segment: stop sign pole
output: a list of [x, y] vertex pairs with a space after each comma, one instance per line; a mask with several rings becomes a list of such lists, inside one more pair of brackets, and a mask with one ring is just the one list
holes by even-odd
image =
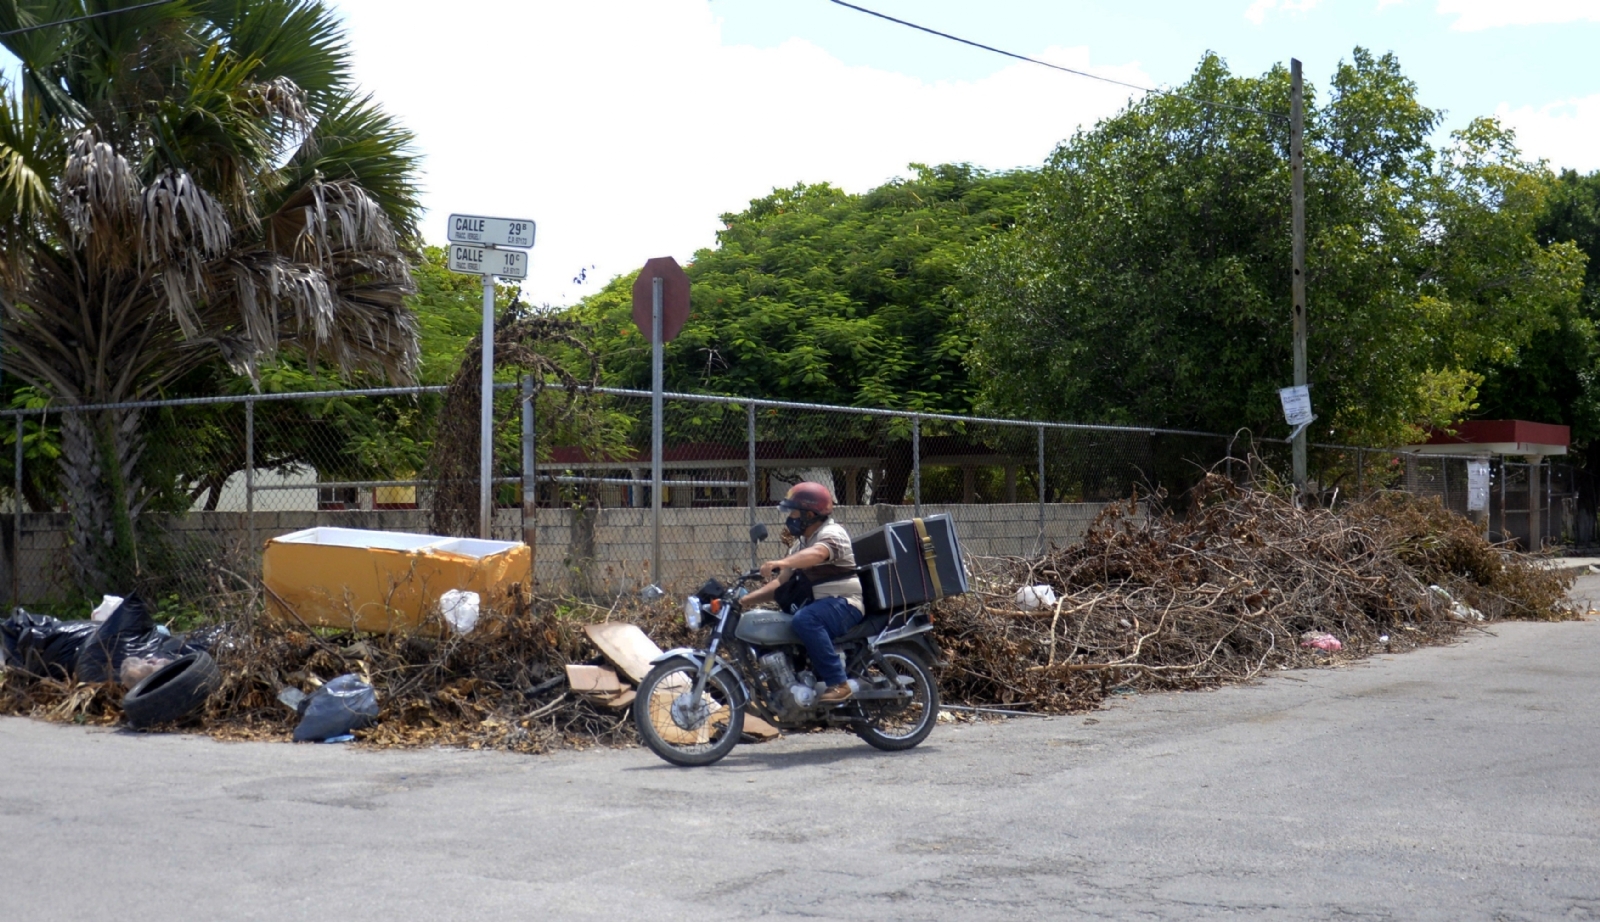
[[661, 570], [662, 527], [661, 522], [663, 471], [663, 383], [664, 344], [662, 340], [663, 300], [664, 280], [659, 276], [651, 279], [652, 297], [652, 497], [652, 582], [659, 587], [662, 581]]
[[652, 388], [651, 495], [652, 521], [652, 583], [659, 587], [662, 580], [661, 555], [662, 540], [661, 513], [663, 486], [663, 438], [664, 342], [673, 338], [679, 333], [689, 313], [690, 283], [685, 273], [672, 257], [657, 257], [647, 261], [633, 286], [633, 317], [636, 325], [651, 341]]

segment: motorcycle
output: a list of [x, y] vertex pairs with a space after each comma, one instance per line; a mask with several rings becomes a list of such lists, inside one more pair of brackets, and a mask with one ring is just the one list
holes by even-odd
[[[685, 604], [685, 620], [692, 629], [711, 624], [706, 648], [680, 647], [659, 655], [639, 687], [632, 712], [640, 737], [652, 751], [667, 762], [682, 766], [705, 766], [724, 758], [740, 740], [747, 711], [780, 729], [801, 730], [816, 727], [846, 727], [879, 750], [902, 751], [918, 746], [934, 728], [941, 701], [930, 665], [941, 663], [941, 654], [931, 637], [932, 621], [924, 604], [868, 613], [857, 627], [834, 640], [854, 694], [845, 702], [821, 705], [817, 698], [823, 687], [810, 667], [804, 645], [793, 631], [791, 613], [768, 609], [743, 610], [740, 600], [761, 577], [758, 569], [735, 576], [731, 586], [710, 578]], [[768, 536], [765, 524], [750, 528], [752, 543]]]

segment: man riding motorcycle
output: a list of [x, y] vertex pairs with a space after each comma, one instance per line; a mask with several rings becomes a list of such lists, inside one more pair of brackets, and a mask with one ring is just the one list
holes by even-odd
[[817, 482], [801, 482], [792, 487], [778, 506], [787, 513], [784, 526], [798, 541], [787, 557], [762, 563], [760, 573], [769, 581], [743, 598], [746, 607], [780, 599], [782, 588], [809, 590], [813, 600], [794, 611], [793, 630], [803, 643], [816, 676], [828, 687], [817, 697], [820, 704], [836, 704], [849, 700], [853, 694], [832, 639], [852, 630], [864, 617], [863, 587], [855, 574], [855, 561], [850, 535], [844, 527], [831, 519], [833, 501], [830, 489]]

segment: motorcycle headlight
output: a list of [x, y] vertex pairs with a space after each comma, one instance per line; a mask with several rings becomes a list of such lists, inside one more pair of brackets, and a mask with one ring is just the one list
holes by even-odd
[[702, 621], [702, 604], [698, 598], [691, 596], [686, 599], [684, 607], [685, 624], [692, 630], [696, 630], [700, 628]]

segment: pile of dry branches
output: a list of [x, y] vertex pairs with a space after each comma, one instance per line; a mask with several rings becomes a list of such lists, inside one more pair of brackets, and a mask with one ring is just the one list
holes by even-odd
[[[1134, 502], [1111, 507], [1092, 525], [1082, 542], [1030, 559], [990, 559], [974, 576], [975, 592], [940, 603], [936, 612], [937, 639], [951, 662], [940, 678], [946, 701], [1054, 712], [1089, 708], [1118, 691], [1197, 688], [1250, 679], [1266, 671], [1443, 642], [1476, 623], [1469, 607], [1489, 618], [1572, 618], [1564, 600], [1568, 579], [1486, 541], [1468, 522], [1431, 500], [1388, 494], [1336, 511], [1302, 508], [1271, 492], [1247, 492], [1215, 476], [1196, 489], [1188, 514], [1142, 513]], [[565, 665], [604, 662], [583, 633], [584, 624], [610, 619], [638, 623], [663, 649], [696, 642], [674, 604], [607, 608], [569, 599], [531, 599], [515, 594], [487, 607], [475, 630], [463, 637], [435, 622], [410, 635], [330, 633], [263, 619], [236, 626], [215, 655], [225, 679], [199, 726], [222, 738], [288, 739], [298, 717], [276, 698], [285, 686], [307, 690], [340, 674], [355, 673], [374, 685], [382, 711], [377, 725], [356, 734], [363, 742], [383, 746], [448, 745], [533, 752], [633, 739], [629, 716], [568, 693]], [[0, 684], [0, 711], [62, 721], [112, 723], [120, 717], [120, 688], [39, 680], [11, 669]], [[1043, 608], [1022, 611], [1013, 599], [1019, 586], [1049, 585], [1059, 600]], [[1330, 633], [1344, 645], [1332, 654], [1301, 645], [1308, 632]]]
[[[1198, 688], [1251, 679], [1264, 671], [1327, 661], [1332, 653], [1302, 645], [1309, 634], [1330, 633], [1342, 643], [1345, 657], [1446, 641], [1476, 619], [1463, 605], [1491, 618], [1571, 618], [1563, 600], [1569, 578], [1538, 567], [1532, 559], [1493, 546], [1464, 519], [1431, 500], [1390, 493], [1338, 511], [1301, 507], [1274, 493], [1242, 490], [1223, 477], [1211, 476], [1196, 489], [1187, 515], [1138, 514], [1134, 502], [1111, 507], [1092, 525], [1082, 542], [1032, 559], [992, 559], [976, 579], [977, 591], [941, 605], [935, 624], [952, 665], [941, 679], [947, 700], [1054, 711], [1091, 708], [1115, 690]], [[1019, 586], [1050, 585], [1058, 599], [1054, 605], [1022, 611], [1013, 599]]]
[[[223, 677], [222, 687], [209, 698], [204, 715], [188, 727], [219, 738], [288, 740], [299, 716], [277, 698], [289, 686], [308, 692], [336, 675], [355, 674], [374, 686], [381, 710], [377, 725], [355, 732], [363, 742], [380, 746], [444, 745], [532, 752], [633, 740], [627, 712], [607, 709], [569, 693], [564, 668], [568, 663], [603, 662], [582, 631], [585, 624], [618, 616], [641, 625], [651, 636], [674, 645], [691, 641], [680, 612], [662, 605], [623, 612], [569, 600], [531, 600], [515, 595], [487, 608], [470, 634], [451, 634], [437, 618], [427, 620], [413, 633], [377, 634], [321, 631], [266, 618], [232, 628], [213, 653]], [[0, 683], [0, 712], [65, 722], [112, 724], [120, 719], [122, 689], [114, 684], [82, 684], [37, 678], [9, 669]]]

